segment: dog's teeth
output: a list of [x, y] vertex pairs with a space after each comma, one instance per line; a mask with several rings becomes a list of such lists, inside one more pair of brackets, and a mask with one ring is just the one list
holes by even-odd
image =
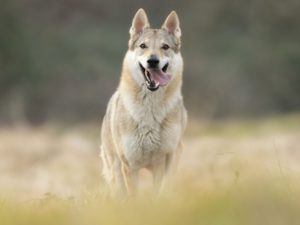
[[146, 81], [150, 83], [151, 81], [149, 72], [146, 70], [145, 69], [145, 73]]

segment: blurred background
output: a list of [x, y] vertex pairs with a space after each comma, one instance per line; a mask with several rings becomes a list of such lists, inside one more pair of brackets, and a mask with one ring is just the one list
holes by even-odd
[[41, 124], [51, 121], [72, 123], [101, 120], [108, 100], [117, 87], [120, 74], [122, 59], [127, 49], [128, 31], [134, 14], [138, 8], [143, 7], [146, 11], [153, 27], [160, 27], [165, 18], [171, 10], [175, 9], [179, 15], [183, 34], [183, 43], [182, 52], [185, 62], [185, 67], [183, 93], [190, 116], [203, 119], [236, 118], [250, 118], [299, 111], [300, 107], [300, 1], [294, 0], [281, 1], [277, 0], [258, 0], [246, 1], [228, 0], [174, 1], [170, 2], [154, 0], [150, 1], [117, 1], [112, 4], [112, 0], [62, 0], [58, 1], [40, 0], [1, 0], [0, 5], [0, 124], [24, 123], [31, 124]]
[[[172, 9], [176, 10], [180, 18], [182, 31], [182, 52], [185, 62], [183, 91], [186, 107], [189, 113], [189, 123], [184, 138], [185, 149], [180, 160], [176, 181], [185, 193], [190, 193], [193, 200], [195, 193], [206, 195], [207, 191], [216, 196], [224, 192], [227, 198], [238, 197], [242, 193], [248, 193], [253, 202], [254, 218], [274, 203], [277, 195], [289, 204], [294, 204], [297, 195], [297, 206], [286, 207], [280, 201], [276, 205], [289, 215], [290, 207], [299, 212], [300, 205], [300, 147], [300, 0], [253, 0], [249, 1], [227, 0], [168, 1], [154, 0], [149, 1], [75, 0], [0, 0], [0, 7], [0, 219], [2, 204], [1, 197], [13, 196], [19, 199], [58, 196], [75, 197], [83, 193], [90, 195], [103, 191], [104, 184], [101, 180], [101, 163], [99, 158], [100, 126], [108, 100], [118, 86], [123, 56], [127, 50], [129, 31], [134, 13], [141, 7], [145, 9], [153, 27], [159, 27]], [[269, 221], [262, 224], [279, 224], [276, 217], [285, 217], [288, 222], [291, 216], [283, 216], [279, 213], [271, 212]], [[145, 190], [152, 184], [145, 170], [141, 175]], [[216, 203], [226, 214], [227, 206], [222, 200]], [[206, 207], [210, 200], [201, 198], [196, 201]], [[246, 200], [240, 201], [247, 216]], [[265, 192], [277, 194], [267, 199]], [[213, 218], [220, 213], [210, 213]]]

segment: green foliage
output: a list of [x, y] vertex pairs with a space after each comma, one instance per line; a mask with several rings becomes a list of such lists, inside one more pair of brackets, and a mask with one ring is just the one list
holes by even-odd
[[3, 0], [0, 4], [0, 86], [0, 94], [2, 95], [11, 89], [13, 89], [17, 86], [22, 86], [28, 81], [30, 82], [31, 77], [34, 73], [32, 69], [30, 58], [30, 53], [28, 48], [27, 43], [26, 31], [23, 30], [23, 24], [21, 19], [19, 16], [19, 10], [17, 6], [14, 1]]
[[[77, 120], [87, 118], [94, 118], [103, 113], [108, 99], [117, 86], [123, 57], [127, 47], [128, 31], [133, 15], [139, 6], [145, 8], [154, 27], [159, 27], [164, 18], [171, 9], [175, 9], [180, 17], [183, 33], [183, 53], [185, 61], [184, 94], [189, 111], [197, 115], [212, 117], [253, 116], [273, 112], [286, 112], [300, 109], [300, 68], [299, 64], [300, 52], [299, 3], [295, 1], [258, 1], [245, 2], [228, 0], [224, 1], [214, 1], [206, 0], [185, 2], [173, 0], [172, 5], [158, 1], [154, 1], [141, 5], [134, 1], [129, 1], [120, 7], [107, 0], [99, 1], [89, 0], [63, 1], [55, 2], [47, 0], [25, 2], [17, 0], [11, 1], [5, 0], [0, 2], [0, 104], [5, 105], [13, 99], [14, 92], [19, 91], [23, 97], [25, 117], [30, 120], [43, 120], [52, 118]], [[4, 115], [9, 114], [7, 107], [0, 107], [0, 114], [5, 121]]]

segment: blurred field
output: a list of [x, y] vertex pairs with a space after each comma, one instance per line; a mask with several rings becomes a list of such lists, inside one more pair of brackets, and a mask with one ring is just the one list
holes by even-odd
[[146, 173], [141, 174], [143, 190], [139, 198], [121, 204], [105, 199], [100, 174], [100, 161], [98, 157], [99, 131], [97, 124], [89, 124], [67, 127], [52, 124], [39, 127], [0, 127], [0, 212], [1, 224], [98, 224], [299, 224], [300, 196], [300, 114], [285, 116], [276, 116], [264, 119], [215, 122], [191, 120], [185, 138], [185, 147], [171, 193], [163, 194], [161, 198], [152, 198], [148, 193], [150, 178]]

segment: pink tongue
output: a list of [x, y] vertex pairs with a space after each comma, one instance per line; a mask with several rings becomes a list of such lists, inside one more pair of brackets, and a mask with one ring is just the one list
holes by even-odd
[[150, 79], [156, 81], [154, 82], [159, 84], [159, 86], [163, 86], [167, 85], [170, 80], [171, 80], [171, 75], [163, 72], [162, 70], [156, 70], [152, 69], [147, 71], [150, 73]]

